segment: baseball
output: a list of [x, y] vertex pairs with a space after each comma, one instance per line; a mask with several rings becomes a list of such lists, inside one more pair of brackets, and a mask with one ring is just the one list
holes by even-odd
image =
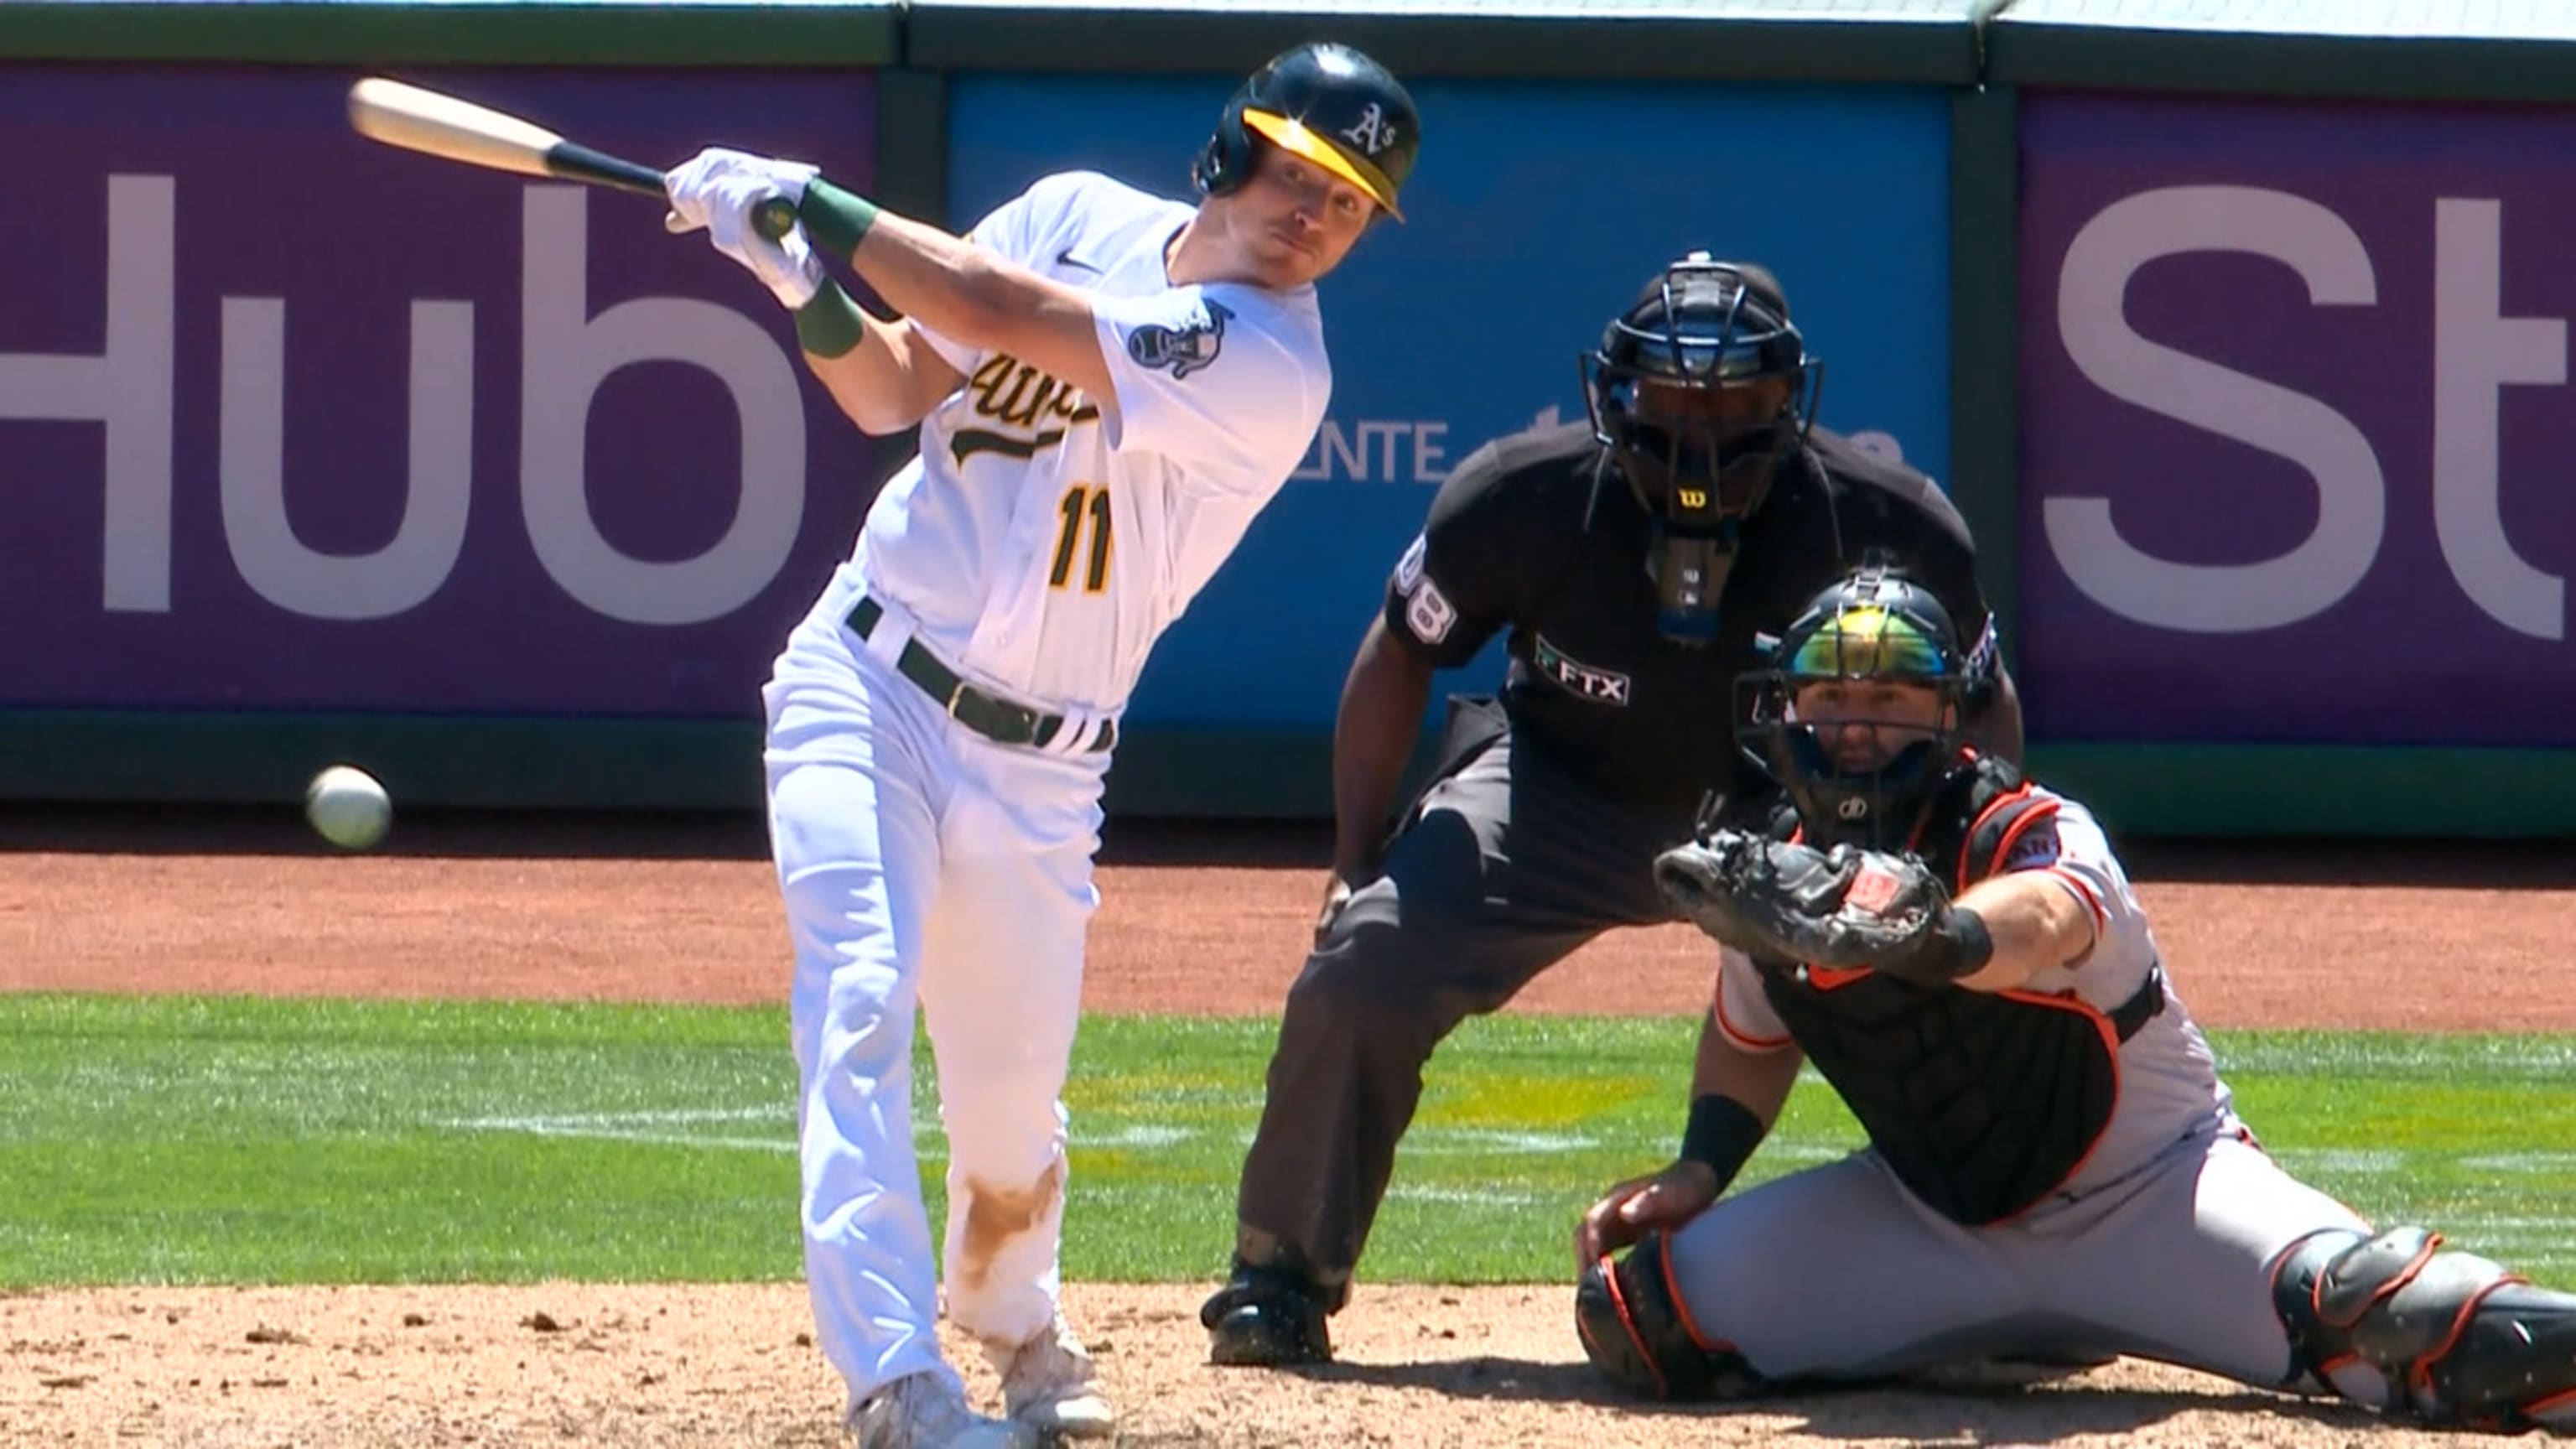
[[385, 788], [367, 772], [349, 765], [334, 765], [318, 773], [307, 788], [305, 806], [308, 820], [322, 837], [345, 850], [364, 850], [380, 842], [391, 824], [392, 806]]

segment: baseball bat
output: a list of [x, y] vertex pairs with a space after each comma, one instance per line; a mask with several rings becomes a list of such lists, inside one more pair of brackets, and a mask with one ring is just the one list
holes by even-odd
[[[351, 126], [360, 134], [385, 144], [489, 169], [588, 183], [656, 197], [665, 196], [663, 171], [583, 146], [524, 119], [440, 93], [381, 77], [356, 81], [347, 98]], [[796, 222], [795, 206], [782, 197], [761, 204], [754, 217], [755, 228], [773, 240], [785, 236]]]

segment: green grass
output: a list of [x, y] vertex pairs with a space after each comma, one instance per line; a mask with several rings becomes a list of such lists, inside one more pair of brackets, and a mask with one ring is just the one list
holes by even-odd
[[[775, 1009], [0, 995], [0, 1287], [76, 1283], [795, 1279], [800, 1270], [785, 1017]], [[2216, 1046], [2248, 1119], [2290, 1169], [2377, 1219], [2424, 1222], [2544, 1280], [2576, 1279], [2576, 1038], [2227, 1033]], [[1474, 1023], [1442, 1051], [1364, 1270], [1375, 1280], [1530, 1281], [1560, 1276], [1572, 1217], [1608, 1182], [1659, 1163], [1676, 1133], [1693, 1032], [1685, 1020], [1509, 1017]], [[1234, 1177], [1256, 1116], [1274, 1027], [1267, 1021], [1108, 1017], [1085, 1023], [1070, 1098], [1075, 1142], [1066, 1271], [1079, 1278], [1205, 1279], [1230, 1247]], [[1828, 1092], [1802, 1085], [1748, 1182], [1840, 1155], [1859, 1135]], [[927, 1128], [918, 1138], [935, 1213], [944, 1144]]]

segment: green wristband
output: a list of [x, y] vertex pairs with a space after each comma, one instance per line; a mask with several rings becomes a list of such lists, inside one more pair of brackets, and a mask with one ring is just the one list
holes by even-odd
[[826, 277], [813, 299], [795, 313], [797, 335], [804, 352], [823, 358], [838, 358], [855, 349], [866, 336], [862, 315], [856, 305], [835, 280]]
[[818, 176], [807, 183], [797, 213], [811, 239], [834, 258], [847, 263], [880, 213], [875, 204]]

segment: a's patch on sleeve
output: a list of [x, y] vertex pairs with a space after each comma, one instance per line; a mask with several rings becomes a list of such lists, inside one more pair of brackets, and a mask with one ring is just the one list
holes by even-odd
[[1140, 365], [1150, 370], [1167, 370], [1179, 381], [1215, 363], [1221, 353], [1226, 327], [1235, 314], [1220, 303], [1202, 298], [1194, 315], [1175, 327], [1152, 323], [1139, 326], [1129, 333], [1126, 344], [1129, 355]]

